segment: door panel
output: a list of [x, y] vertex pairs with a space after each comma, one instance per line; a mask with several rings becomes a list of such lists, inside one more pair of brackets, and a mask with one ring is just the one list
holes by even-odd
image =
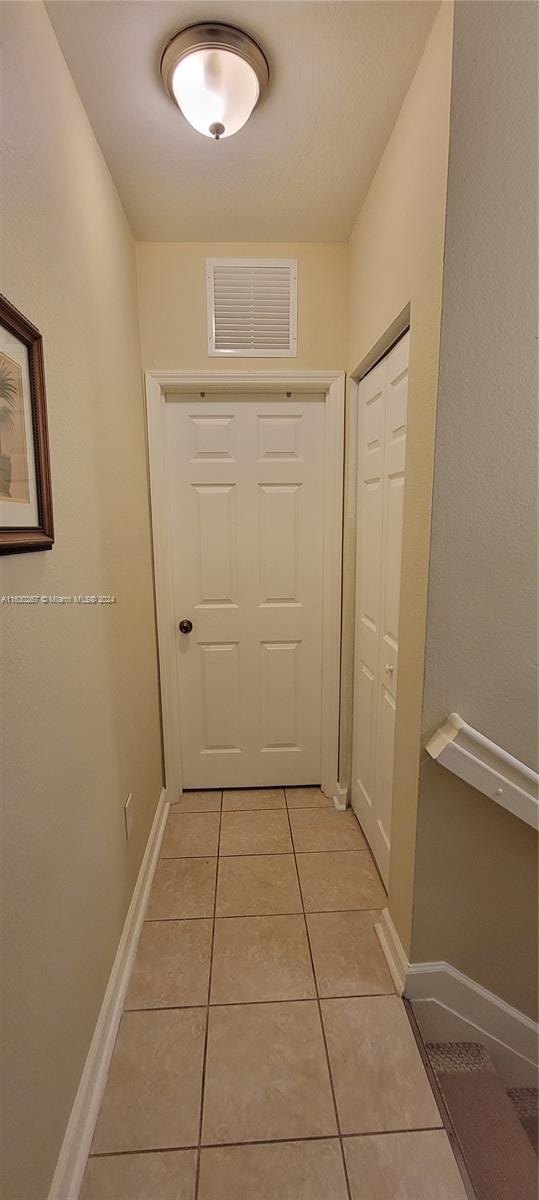
[[280, 604], [288, 605], [298, 603], [298, 536], [300, 520], [300, 496], [301, 484], [274, 484], [266, 483], [258, 486], [259, 526], [258, 544], [259, 550], [260, 604], [264, 606]]
[[260, 677], [263, 696], [261, 745], [263, 751], [300, 750], [298, 743], [297, 716], [297, 704], [298, 676], [301, 669], [301, 643], [296, 641], [285, 642], [261, 643], [261, 672]]
[[208, 605], [237, 604], [237, 564], [238, 554], [236, 532], [236, 487], [232, 483], [220, 486], [192, 484], [191, 489], [193, 504], [193, 535], [194, 567], [198, 585], [197, 607]]
[[393, 349], [361, 382], [359, 388], [359, 450], [356, 579], [356, 622], [352, 802], [374, 854], [384, 880], [388, 884], [398, 663], [400, 590], [403, 516], [409, 338], [407, 333]]
[[282, 397], [253, 395], [235, 399], [225, 395], [203, 400], [200, 395], [171, 398], [166, 405], [166, 439], [175, 621], [186, 618], [194, 623], [191, 635], [177, 635], [182, 761], [185, 787], [259, 786], [320, 783], [321, 664], [325, 406], [323, 396]]
[[[201, 689], [204, 701], [201, 710], [203, 717], [203, 724], [200, 741], [202, 753], [211, 754], [224, 751], [239, 753], [241, 740], [239, 647], [237, 643], [220, 644], [216, 643], [198, 643], [201, 665]], [[223, 704], [222, 699], [224, 693], [227, 697], [227, 703]]]

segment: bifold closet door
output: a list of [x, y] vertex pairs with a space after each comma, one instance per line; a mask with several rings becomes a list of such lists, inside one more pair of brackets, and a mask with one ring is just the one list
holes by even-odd
[[380, 362], [364, 377], [359, 386], [359, 415], [354, 696], [352, 783], [352, 803], [386, 884], [389, 876], [395, 721], [397, 696], [399, 619], [409, 341], [407, 333]]

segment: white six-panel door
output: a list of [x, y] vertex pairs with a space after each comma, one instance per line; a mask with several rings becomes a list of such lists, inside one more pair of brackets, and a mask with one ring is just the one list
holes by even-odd
[[352, 783], [352, 804], [371, 847], [386, 885], [389, 874], [395, 721], [398, 666], [399, 617], [409, 342], [407, 333], [383, 360], [364, 377], [359, 386], [359, 433], [358, 466], [354, 696]]
[[199, 394], [166, 401], [166, 443], [174, 601], [177, 627], [182, 618], [192, 622], [192, 632], [177, 636], [183, 787], [191, 788], [320, 783], [321, 687], [325, 407], [323, 396], [217, 395], [201, 400]]

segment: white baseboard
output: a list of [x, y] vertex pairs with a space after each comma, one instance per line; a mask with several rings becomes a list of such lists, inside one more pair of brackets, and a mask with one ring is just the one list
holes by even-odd
[[77, 1200], [91, 1143], [122, 1011], [129, 978], [163, 836], [169, 805], [164, 788], [161, 793], [122, 932], [103, 1001], [69, 1120], [47, 1200]]
[[447, 963], [433, 963], [411, 964], [407, 974], [405, 994], [411, 1000], [422, 1035], [426, 1041], [475, 1041], [484, 1045], [506, 1087], [537, 1086], [538, 1076], [537, 1056], [538, 1026], [534, 1021]]
[[349, 803], [348, 789], [337, 782], [336, 786], [333, 792], [333, 801], [335, 809], [339, 811], [343, 811], [348, 807]]
[[506, 1087], [537, 1086], [538, 1072], [538, 1026], [534, 1021], [446, 962], [410, 963], [407, 958], [387, 909], [383, 912], [382, 922], [375, 927], [396, 988], [410, 1000], [424, 1041], [474, 1041], [484, 1045]]
[[409, 967], [409, 963], [397, 932], [387, 908], [383, 910], [381, 923], [375, 925], [375, 930], [379, 940], [394, 984], [398, 994], [404, 995], [406, 977]]

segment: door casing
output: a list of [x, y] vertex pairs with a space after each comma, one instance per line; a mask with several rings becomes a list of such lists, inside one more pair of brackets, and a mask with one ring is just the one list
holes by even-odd
[[339, 745], [342, 545], [345, 373], [340, 371], [223, 372], [148, 371], [145, 375], [146, 408], [157, 627], [163, 731], [165, 781], [168, 798], [173, 802], [182, 792], [182, 771], [179, 730], [180, 726], [176, 644], [177, 637], [172, 584], [172, 561], [169, 535], [167, 481], [165, 462], [165, 406], [168, 396], [197, 391], [207, 394], [267, 392], [321, 392], [325, 399], [326, 443], [323, 573], [321, 788], [340, 807], [345, 807], [347, 792], [339, 783]]
[[357, 525], [356, 643], [355, 648], [354, 727], [351, 801], [372, 850], [384, 882], [388, 884], [398, 663], [399, 616], [401, 581], [401, 560], [409, 349], [408, 333], [393, 348], [361, 381], [359, 395], [361, 405], [358, 446]]
[[[412, 330], [411, 304], [407, 303], [348, 377], [347, 383], [346, 442], [345, 450], [346, 462], [346, 476], [343, 620], [341, 664], [341, 737], [339, 757], [341, 780], [341, 786], [348, 791], [351, 786], [353, 720], [353, 700], [355, 645], [354, 626], [355, 614], [357, 484], [357, 451], [359, 431], [359, 385], [364, 376], [386, 356], [405, 333]], [[399, 698], [397, 694], [396, 718], [399, 714]]]

